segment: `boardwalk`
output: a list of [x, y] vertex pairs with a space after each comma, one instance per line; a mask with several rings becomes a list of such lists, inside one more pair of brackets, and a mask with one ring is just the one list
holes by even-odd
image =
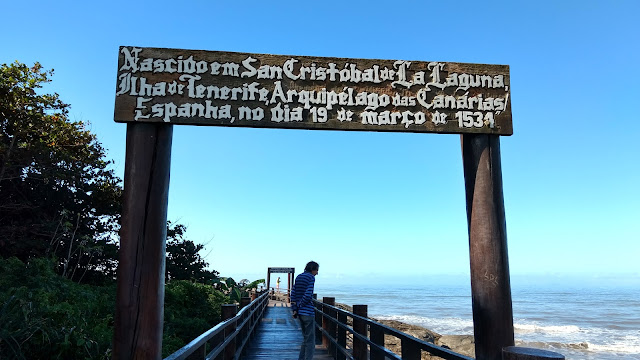
[[[301, 342], [302, 342], [302, 335], [298, 321], [292, 318], [290, 309], [287, 303], [279, 301], [270, 300], [269, 306], [266, 310], [264, 317], [258, 326], [255, 338], [250, 342], [246, 354], [240, 359], [245, 360], [266, 360], [270, 359], [285, 360], [297, 360]], [[317, 345], [314, 359], [319, 360], [325, 360], [332, 359], [321, 345]]]

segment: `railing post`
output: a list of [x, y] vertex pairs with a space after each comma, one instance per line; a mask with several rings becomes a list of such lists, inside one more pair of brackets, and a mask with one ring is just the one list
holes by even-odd
[[[251, 326], [251, 321], [250, 321], [242, 327], [239, 332], [240, 346], [241, 346], [249, 336], [249, 330]], [[241, 297], [240, 304], [240, 310], [250, 305], [251, 301], [250, 297]], [[239, 321], [241, 324], [245, 322], [245, 320], [252, 316], [250, 312], [251, 309], [247, 309], [250, 311], [245, 311], [242, 317]]]
[[[322, 337], [322, 333], [319, 326], [322, 324], [322, 317], [321, 313], [317, 310], [317, 306], [313, 306], [316, 307], [314, 314], [315, 314], [315, 321], [316, 325], [315, 330], [315, 334], [316, 344], [320, 344]], [[317, 295], [315, 292], [313, 295], [313, 299], [317, 300]], [[322, 307], [320, 307], [320, 310], [322, 310]]]
[[[354, 336], [353, 339], [353, 355], [355, 360], [367, 360], [367, 344]], [[368, 336], [367, 323], [361, 320], [354, 317], [353, 322], [353, 328], [355, 332], [362, 335], [366, 337]], [[353, 314], [367, 318], [368, 316], [368, 305], [353, 305]]]
[[[383, 330], [379, 326], [371, 325], [370, 328], [370, 340], [375, 344], [381, 346], [379, 347], [384, 347], [385, 343], [384, 342], [384, 337], [385, 335]], [[385, 357], [383, 353], [373, 350], [373, 346], [370, 349], [370, 360], [384, 360]]]
[[[335, 334], [331, 332], [331, 321], [327, 318], [330, 314], [328, 308], [323, 305], [335, 305], [335, 297], [323, 297], [323, 303], [322, 312], [324, 313], [322, 317], [322, 329], [334, 338]], [[322, 342], [323, 346], [329, 350], [329, 354], [332, 354], [331, 350], [332, 350], [331, 342], [327, 336], [323, 334], [322, 337]]]
[[545, 350], [530, 348], [512, 346], [503, 348], [502, 353], [502, 360], [564, 360], [565, 356], [555, 352]]
[[251, 303], [251, 298], [249, 297], [242, 297], [240, 301], [240, 309], [244, 309], [243, 308]]
[[193, 352], [193, 353], [186, 357], [186, 360], [201, 360], [206, 358], [208, 343], [205, 343], [205, 344]]
[[[227, 320], [233, 318], [237, 313], [238, 309], [236, 304], [223, 304], [222, 307], [222, 321]], [[224, 351], [224, 360], [231, 360], [234, 358], [236, 349], [236, 342], [234, 338], [227, 346]], [[225, 340], [229, 336], [234, 332], [236, 328], [236, 324], [230, 324], [225, 330]]]
[[421, 360], [421, 350], [419, 346], [414, 342], [407, 338], [401, 338], [401, 358], [404, 360]]
[[[343, 328], [336, 325], [337, 327], [337, 337], [338, 347], [343, 348], [341, 349], [346, 349], [346, 329]], [[346, 326], [347, 322], [347, 315], [341, 312], [337, 312], [337, 317], [338, 323]], [[335, 360], [345, 360], [346, 358], [345, 354], [336, 347], [336, 355]]]

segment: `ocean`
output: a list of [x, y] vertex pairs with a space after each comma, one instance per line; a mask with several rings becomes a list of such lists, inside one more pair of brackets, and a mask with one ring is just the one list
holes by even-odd
[[[562, 354], [568, 359], [607, 360], [640, 359], [640, 288], [638, 280], [628, 281], [548, 281], [544, 279], [517, 281], [512, 280], [512, 299], [516, 345], [551, 350]], [[350, 305], [367, 303], [369, 316], [381, 319], [396, 320], [424, 327], [444, 335], [462, 335], [473, 334], [473, 328], [470, 283], [458, 279], [454, 281], [418, 281], [414, 284], [399, 285], [389, 284], [372, 285], [370, 281], [359, 284], [341, 285], [317, 278], [315, 291], [320, 299], [324, 296], [336, 297], [336, 302]]]

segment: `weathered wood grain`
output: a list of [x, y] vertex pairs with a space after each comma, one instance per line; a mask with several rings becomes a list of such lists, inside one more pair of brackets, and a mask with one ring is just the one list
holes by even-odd
[[114, 334], [113, 359], [159, 359], [161, 355], [161, 346], [163, 322], [165, 252], [167, 207], [172, 137], [172, 124], [133, 123], [127, 125], [126, 155], [122, 223], [120, 233], [120, 242]]
[[448, 62], [333, 58], [325, 57], [280, 55], [122, 46], [119, 55], [114, 119], [118, 122], [169, 122], [175, 124], [302, 129], [410, 132], [512, 134], [509, 67], [505, 65], [470, 64]]
[[476, 353], [477, 360], [501, 360], [502, 348], [514, 345], [513, 317], [507, 247], [506, 225], [502, 181], [499, 137], [494, 135], [477, 135], [465, 134], [461, 136], [466, 195], [466, 201], [469, 235], [473, 316]]

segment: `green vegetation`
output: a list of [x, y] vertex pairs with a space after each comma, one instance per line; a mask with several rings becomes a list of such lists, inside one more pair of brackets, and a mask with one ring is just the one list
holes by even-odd
[[179, 224], [174, 225], [168, 221], [166, 250], [167, 254], [166, 269], [166, 276], [167, 280], [189, 280], [202, 283], [213, 283], [218, 277], [219, 274], [216, 270], [212, 271], [205, 269], [208, 265], [200, 255], [199, 252], [204, 249], [204, 245], [200, 244], [196, 244], [192, 241], [185, 239], [186, 226]]
[[242, 297], [248, 297], [251, 291], [257, 289], [259, 285], [265, 282], [265, 280], [261, 279], [250, 282], [246, 278], [237, 283], [233, 278], [227, 278], [223, 277], [214, 280], [214, 288], [218, 289], [229, 296], [230, 300], [233, 302], [239, 303]]
[[[83, 122], [69, 120], [69, 106], [60, 100], [58, 94], [38, 94], [54, 72], [45, 70], [37, 63], [32, 67], [17, 62], [0, 65], [0, 359], [109, 359], [111, 355], [115, 306], [118, 235], [121, 208], [122, 182], [111, 170], [103, 148]], [[235, 282], [232, 278], [220, 278], [218, 272], [206, 269], [209, 265], [199, 253], [205, 247], [185, 238], [185, 225], [167, 223], [167, 248], [163, 356], [167, 356], [219, 322], [221, 304], [238, 301], [264, 280]]]
[[115, 284], [101, 286], [79, 285], [53, 272], [54, 265], [52, 261], [44, 258], [33, 259], [28, 265], [15, 258], [0, 260], [0, 358], [14, 359], [74, 359], [91, 358], [96, 359], [109, 358], [113, 328], [113, 314], [115, 299]]
[[121, 182], [109, 167], [110, 161], [105, 160], [105, 152], [95, 136], [85, 129], [85, 123], [69, 120], [69, 106], [60, 100], [58, 94], [38, 94], [43, 85], [49, 82], [53, 71], [44, 71], [38, 63], [31, 67], [17, 63], [0, 66], [0, 257], [14, 256], [24, 261], [34, 257], [49, 257], [56, 260], [57, 273], [79, 282], [94, 281], [98, 283], [114, 276], [116, 267], [116, 237], [119, 224]]

